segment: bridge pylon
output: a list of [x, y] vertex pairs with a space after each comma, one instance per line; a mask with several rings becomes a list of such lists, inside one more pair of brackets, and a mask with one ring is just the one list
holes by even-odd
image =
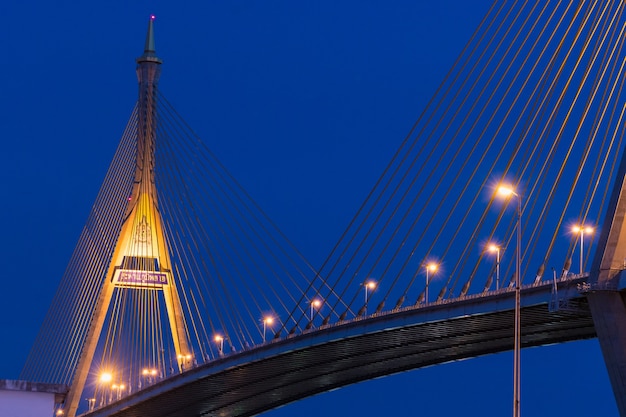
[[169, 249], [159, 208], [154, 174], [155, 162], [156, 118], [156, 97], [161, 61], [155, 54], [153, 27], [153, 18], [150, 18], [144, 54], [136, 60], [139, 87], [136, 162], [135, 175], [132, 194], [128, 198], [127, 209], [118, 239], [96, 305], [89, 328], [87, 338], [82, 350], [68, 396], [65, 402], [65, 414], [71, 417], [75, 416], [100, 338], [115, 288], [121, 291], [160, 291], [165, 304], [174, 348], [177, 356], [179, 371], [184, 367], [185, 361], [191, 354], [182, 307], [173, 276]]
[[588, 299], [596, 331], [616, 400], [619, 412], [622, 417], [626, 417], [626, 296], [617, 290], [619, 281], [626, 267], [626, 151], [622, 156], [610, 199], [590, 273], [590, 291], [588, 295]]

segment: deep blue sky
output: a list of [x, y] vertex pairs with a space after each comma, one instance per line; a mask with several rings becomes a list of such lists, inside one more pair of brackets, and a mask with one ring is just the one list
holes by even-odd
[[[490, 5], [490, 0], [394, 1], [147, 1], [78, 1], [4, 0], [0, 6], [0, 121], [2, 144], [0, 226], [2, 275], [0, 378], [16, 379], [41, 323], [97, 193], [136, 98], [135, 58], [142, 53], [148, 15], [156, 14], [157, 53], [164, 61], [160, 90], [277, 224], [315, 266], [322, 262]], [[490, 416], [509, 415], [512, 401], [511, 352], [420, 370], [348, 387], [269, 412], [267, 416], [389, 416], [393, 415]], [[594, 340], [523, 351], [522, 358], [522, 410], [525, 415], [579, 416], [618, 416], [598, 343]]]

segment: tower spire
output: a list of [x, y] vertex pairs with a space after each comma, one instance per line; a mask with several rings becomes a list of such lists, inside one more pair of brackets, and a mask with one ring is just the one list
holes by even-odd
[[154, 24], [155, 16], [151, 14], [149, 21], [143, 55], [136, 59], [136, 62], [139, 64], [143, 62], [156, 62], [160, 64], [162, 62], [156, 55], [155, 43], [154, 34]]

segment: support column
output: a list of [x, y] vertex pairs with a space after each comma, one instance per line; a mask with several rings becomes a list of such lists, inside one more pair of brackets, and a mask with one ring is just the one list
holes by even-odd
[[626, 154], [623, 154], [616, 175], [615, 181], [605, 216], [589, 277], [591, 288], [588, 298], [594, 324], [621, 417], [626, 417], [626, 306], [622, 294], [617, 290], [622, 272], [625, 268], [626, 248]]
[[588, 298], [596, 331], [617, 404], [620, 416], [626, 417], [626, 307], [622, 295], [617, 291], [598, 291], [589, 293]]

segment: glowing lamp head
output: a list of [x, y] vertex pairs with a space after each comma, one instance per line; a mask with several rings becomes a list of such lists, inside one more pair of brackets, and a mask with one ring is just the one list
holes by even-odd
[[500, 247], [494, 244], [490, 244], [488, 247], [488, 250], [493, 253], [498, 252], [500, 249]]
[[584, 233], [589, 234], [593, 233], [594, 229], [592, 227], [581, 225], [577, 225], [571, 228], [574, 233]]
[[320, 306], [321, 305], [321, 301], [317, 299], [316, 299], [311, 302], [311, 305], [316, 308]]
[[187, 354], [185, 357], [185, 359], [190, 360], [191, 360], [192, 356], [191, 354]]
[[153, 13], [151, 16], [150, 14], [150, 20], [154, 21], [156, 17]]
[[497, 189], [497, 194], [502, 197], [507, 198], [518, 194], [516, 194], [514, 189], [510, 186], [506, 185], [499, 185]]
[[215, 341], [219, 343], [223, 341], [225, 339], [220, 335], [216, 335], [214, 338]]
[[62, 416], [64, 413], [62, 409], [58, 409], [56, 412], [57, 417], [58, 416]]
[[113, 377], [111, 373], [109, 372], [103, 372], [100, 376], [99, 381], [102, 383], [109, 383], [111, 382]]
[[150, 371], [149, 370], [145, 368], [145, 369], [142, 370], [142, 375], [148, 375]]
[[425, 267], [431, 272], [436, 272], [438, 268], [438, 265], [435, 263], [430, 263]]
[[378, 284], [374, 281], [369, 281], [364, 285], [369, 289], [375, 289], [377, 285]]
[[273, 324], [274, 319], [272, 318], [274, 317], [265, 317], [263, 321], [265, 324], [269, 325]]
[[157, 371], [156, 369], [151, 369], [150, 374], [151, 375], [153, 376], [157, 375]]

